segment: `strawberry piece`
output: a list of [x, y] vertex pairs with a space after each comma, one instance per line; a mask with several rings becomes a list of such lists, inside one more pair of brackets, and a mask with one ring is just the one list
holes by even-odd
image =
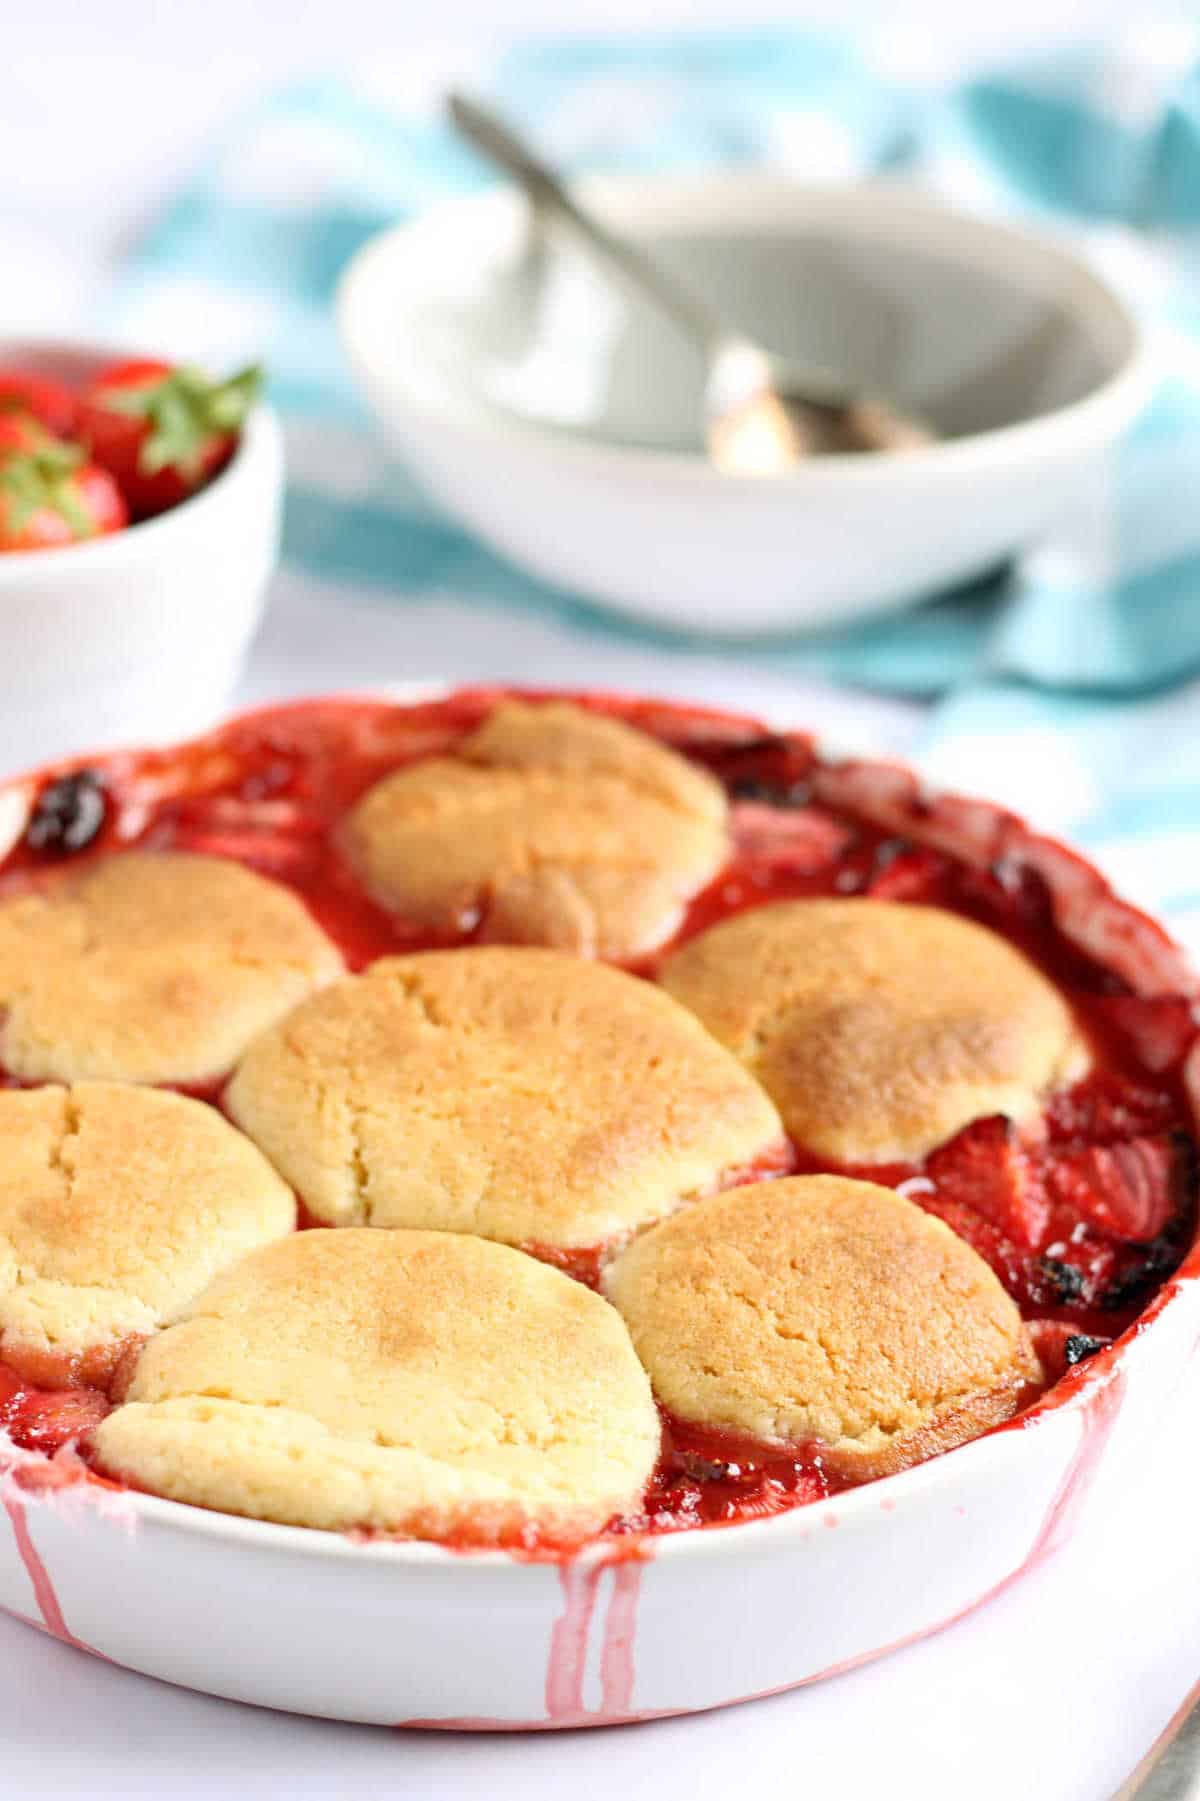
[[936, 1193], [931, 1195], [914, 1194], [912, 1198], [927, 1212], [941, 1219], [988, 1263], [1003, 1285], [1019, 1301], [1028, 1296], [1030, 1287], [1028, 1258], [991, 1222], [966, 1203]]
[[1066, 1372], [1104, 1348], [1110, 1340], [1082, 1333], [1075, 1323], [1043, 1319], [1029, 1321], [1029, 1331], [1049, 1386], [1058, 1381]]
[[25, 1390], [20, 1378], [6, 1365], [0, 1364], [0, 1428], [7, 1426], [24, 1396]]
[[1051, 1198], [1103, 1232], [1130, 1242], [1145, 1243], [1160, 1236], [1176, 1213], [1181, 1199], [1185, 1162], [1183, 1142], [1172, 1134], [1047, 1153], [1042, 1161], [1044, 1179]]
[[1162, 1072], [1179, 1065], [1196, 1039], [1198, 1026], [1194, 1003], [1181, 996], [1140, 997], [1133, 995], [1112, 995], [1097, 998], [1093, 1005], [1099, 1016], [1130, 1044], [1139, 1061], [1154, 1072]]
[[1021, 1147], [1015, 1130], [1007, 1119], [997, 1116], [974, 1123], [929, 1157], [926, 1170], [941, 1197], [967, 1207], [993, 1224], [1005, 1237], [1020, 1247], [1033, 1248], [1041, 1242], [1050, 1213], [1047, 1198], [1035, 1165]]
[[1168, 1130], [1176, 1121], [1176, 1108], [1169, 1095], [1160, 1090], [1146, 1088], [1112, 1073], [1096, 1072], [1070, 1089], [1051, 1097], [1046, 1114], [1047, 1135], [1052, 1143], [1069, 1143], [1077, 1140], [1105, 1144]]
[[864, 890], [872, 898], [896, 901], [920, 901], [933, 897], [946, 868], [946, 861], [940, 854], [927, 848], [912, 845], [904, 840], [884, 840], [876, 850], [874, 864]]
[[95, 1390], [82, 1389], [53, 1392], [32, 1391], [27, 1393], [16, 1408], [9, 1429], [14, 1442], [26, 1449], [53, 1452], [96, 1427], [110, 1410], [108, 1401]]
[[830, 866], [840, 857], [853, 835], [850, 828], [818, 809], [807, 807], [789, 809], [753, 800], [741, 800], [733, 803], [732, 824], [738, 850], [772, 866], [773, 870], [812, 875]]

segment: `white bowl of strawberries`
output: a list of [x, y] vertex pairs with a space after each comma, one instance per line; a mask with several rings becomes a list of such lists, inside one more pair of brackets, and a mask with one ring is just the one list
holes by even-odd
[[23, 342], [0, 345], [0, 767], [201, 729], [218, 716], [229, 697], [264, 604], [266, 584], [277, 557], [283, 478], [282, 436], [275, 415], [257, 400], [260, 377], [254, 369], [217, 381], [199, 371], [81, 345]]

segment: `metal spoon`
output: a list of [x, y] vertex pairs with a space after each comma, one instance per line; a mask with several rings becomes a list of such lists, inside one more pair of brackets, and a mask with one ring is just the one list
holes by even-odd
[[581, 207], [560, 180], [501, 119], [472, 99], [453, 92], [446, 98], [449, 120], [464, 139], [519, 183], [536, 207], [553, 216], [612, 273], [653, 302], [700, 347], [708, 364], [704, 395], [705, 439], [710, 459], [723, 470], [742, 475], [775, 475], [814, 453], [910, 449], [930, 442], [932, 434], [924, 425], [827, 370], [780, 358], [726, 325], [707, 305], [634, 242], [619, 236]]

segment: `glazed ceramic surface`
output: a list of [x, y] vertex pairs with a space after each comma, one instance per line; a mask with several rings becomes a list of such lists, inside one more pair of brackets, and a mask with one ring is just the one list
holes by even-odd
[[1049, 530], [1091, 490], [1106, 454], [1147, 394], [1147, 358], [1134, 320], [1117, 296], [1076, 257], [1033, 234], [969, 218], [894, 186], [807, 189], [768, 176], [589, 181], [583, 189], [596, 210], [675, 265], [739, 326], [780, 353], [851, 371], [935, 425], [944, 441], [917, 453], [812, 458], [789, 474], [768, 480], [721, 475], [700, 454], [702, 359], [651, 310], [612, 291], [584, 260], [531, 226], [523, 202], [503, 189], [447, 205], [370, 243], [351, 264], [338, 300], [341, 336], [365, 397], [413, 472], [452, 515], [538, 577], [660, 623], [735, 632], [823, 623], [895, 606], [985, 571]]
[[[1138, 1455], [1200, 1342], [1200, 1248], [1195, 1247], [1139, 1320], [1115, 1345], [1077, 1366], [1021, 1420], [906, 1472], [760, 1522], [600, 1543], [565, 1562], [342, 1536], [243, 1520], [108, 1487], [59, 1462], [51, 1482], [43, 1458], [0, 1449], [0, 1606], [72, 1645], [154, 1676], [225, 1697], [304, 1713], [392, 1725], [515, 1730], [600, 1725], [706, 1709], [816, 1680], [884, 1653], [957, 1618], [1054, 1551], [1115, 1464]], [[1180, 953], [1148, 918], [1119, 901], [1086, 863], [988, 803], [922, 794], [915, 778], [895, 765], [854, 762], [828, 776], [864, 815], [977, 863], [1002, 856], [1035, 869], [1049, 887], [1059, 928], [1143, 996], [1197, 991]], [[1193, 1112], [1200, 1092], [1200, 1051], [1193, 1050], [1187, 1073]]]

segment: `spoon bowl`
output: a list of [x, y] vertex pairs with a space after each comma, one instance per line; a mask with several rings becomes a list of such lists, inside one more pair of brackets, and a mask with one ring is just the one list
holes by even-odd
[[650, 302], [698, 347], [708, 366], [703, 395], [704, 439], [714, 465], [728, 473], [764, 477], [783, 474], [808, 455], [914, 448], [932, 440], [928, 428], [896, 412], [885, 399], [863, 395], [850, 376], [771, 356], [765, 347], [733, 332], [707, 296], [666, 269], [649, 249], [622, 235], [575, 197], [536, 152], [501, 117], [464, 94], [452, 93], [447, 98], [447, 117], [464, 140], [519, 184], [539, 214], [590, 254], [602, 270]]

